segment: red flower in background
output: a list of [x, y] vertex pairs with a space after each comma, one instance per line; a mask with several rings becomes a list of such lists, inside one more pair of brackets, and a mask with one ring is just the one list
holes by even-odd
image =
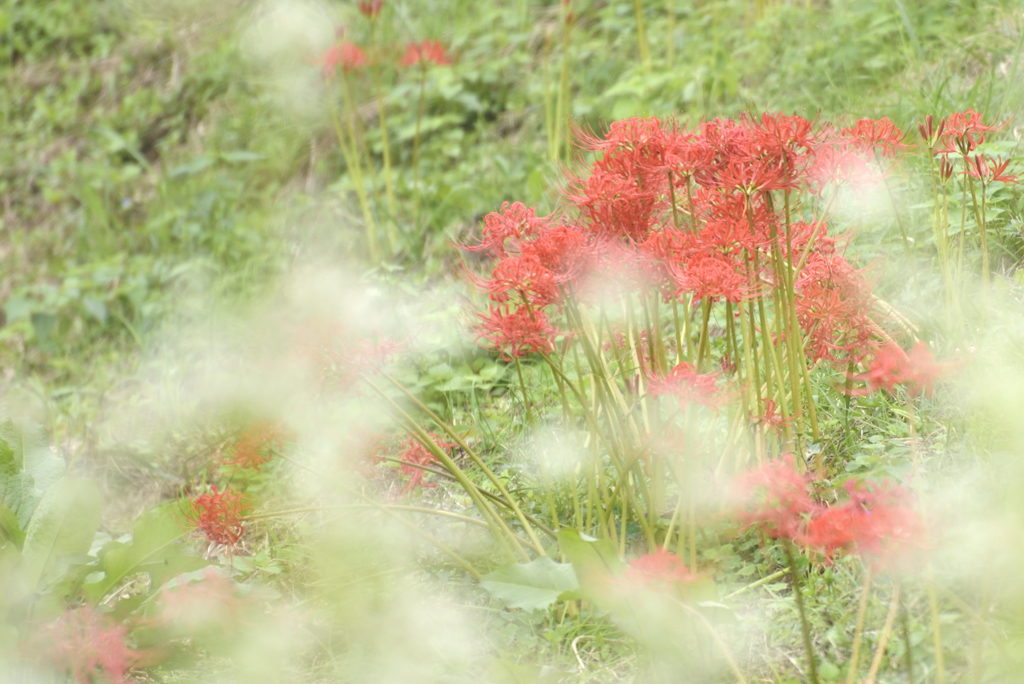
[[188, 515], [189, 520], [203, 533], [210, 542], [227, 546], [231, 546], [239, 542], [243, 533], [243, 516], [245, 505], [240, 493], [227, 488], [222, 491], [211, 485], [210, 492], [197, 496], [192, 502], [192, 508]]
[[688, 404], [696, 403], [713, 408], [717, 407], [723, 402], [724, 398], [718, 387], [718, 376], [714, 374], [701, 374], [690, 364], [684, 362], [677, 365], [665, 376], [649, 375], [648, 393], [655, 396], [668, 395], [676, 397], [683, 408]]
[[380, 13], [383, 4], [383, 0], [360, 0], [358, 3], [358, 8], [359, 12], [369, 19], [373, 19]]
[[[410, 437], [402, 443], [402, 449], [399, 459], [403, 462], [401, 468], [402, 472], [410, 477], [403, 489], [403, 493], [407, 493], [417, 487], [435, 487], [434, 483], [424, 482], [425, 470], [416, 466], [426, 466], [437, 463], [437, 456], [431, 451], [416, 437]], [[455, 444], [446, 441], [434, 433], [427, 433], [428, 437], [441, 449], [446, 450], [454, 448]]]
[[361, 48], [355, 44], [347, 41], [331, 45], [321, 57], [318, 62], [321, 67], [324, 79], [328, 79], [334, 76], [339, 65], [345, 73], [364, 67], [368, 62]]
[[969, 109], [964, 112], [952, 114], [945, 119], [941, 126], [941, 134], [937, 136], [942, 145], [935, 153], [940, 154], [949, 154], [958, 152], [965, 155], [972, 151], [985, 141], [986, 133], [997, 130], [1000, 126], [993, 126], [984, 124], [980, 113]]
[[864, 152], [876, 151], [885, 157], [893, 157], [900, 151], [909, 147], [903, 143], [904, 134], [887, 116], [877, 120], [869, 119], [859, 119], [853, 127], [846, 128], [841, 131], [842, 136], [860, 150]]
[[808, 518], [820, 508], [811, 498], [808, 492], [808, 478], [795, 470], [792, 455], [787, 454], [778, 460], [768, 461], [758, 468], [740, 475], [736, 482], [737, 493], [743, 505], [740, 516], [746, 526], [761, 525], [768, 535], [777, 538], [788, 538], [798, 542], [803, 540]]
[[129, 682], [126, 673], [140, 662], [142, 653], [131, 648], [126, 644], [127, 628], [109, 617], [87, 606], [67, 610], [57, 619], [43, 626], [28, 644], [28, 651], [41, 657], [47, 665], [65, 671], [79, 684], [87, 684], [94, 681]]
[[868, 386], [867, 391], [881, 389], [892, 390], [896, 385], [905, 384], [910, 394], [930, 396], [934, 389], [934, 384], [947, 370], [947, 364], [937, 363], [925, 342], [917, 342], [909, 353], [892, 343], [885, 344], [877, 349], [869, 369], [864, 373], [852, 377], [853, 380], [866, 382]]
[[405, 53], [401, 60], [402, 67], [409, 67], [424, 63], [432, 63], [439, 66], [450, 65], [452, 61], [442, 43], [434, 40], [426, 40], [419, 43], [412, 43], [407, 46]]
[[679, 556], [664, 549], [658, 549], [656, 552], [640, 556], [632, 560], [625, 571], [624, 578], [627, 582], [639, 587], [661, 591], [677, 591], [700, 577], [687, 568]]
[[263, 464], [269, 461], [274, 452], [282, 449], [289, 433], [273, 420], [262, 420], [247, 426], [241, 433], [235, 442], [233, 453], [222, 457], [222, 463], [239, 467], [259, 470]]
[[[804, 267], [796, 279], [796, 310], [799, 323], [808, 337], [807, 348], [808, 354], [813, 360], [826, 359], [840, 365], [862, 358], [868, 352], [875, 333], [875, 326], [869, 314], [872, 306], [870, 289], [861, 273], [837, 252], [833, 238], [818, 237]], [[803, 247], [794, 240], [794, 251]]]
[[236, 595], [234, 583], [227, 577], [219, 572], [213, 567], [209, 567], [203, 572], [203, 579], [165, 588], [160, 595], [160, 620], [185, 626], [194, 627], [224, 618], [232, 618], [237, 615], [243, 603]]
[[920, 516], [910, 502], [910, 496], [904, 489], [888, 482], [872, 483], [862, 486], [850, 480], [845, 485], [849, 499], [846, 503], [821, 510], [810, 521], [804, 543], [822, 551], [829, 560], [839, 551], [858, 553], [876, 568], [883, 568], [894, 564], [901, 555], [924, 547], [925, 528]]

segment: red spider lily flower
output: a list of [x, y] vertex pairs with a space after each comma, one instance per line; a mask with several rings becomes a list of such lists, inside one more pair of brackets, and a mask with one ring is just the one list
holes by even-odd
[[582, 129], [576, 130], [576, 141], [581, 148], [593, 151], [634, 150], [641, 150], [651, 147], [660, 146], [665, 136], [665, 132], [658, 117], [628, 118], [610, 123], [608, 134], [602, 137]]
[[979, 145], [983, 143], [988, 132], [998, 130], [999, 126], [984, 125], [981, 113], [969, 109], [961, 113], [955, 113], [947, 117], [944, 122], [944, 131], [939, 138], [943, 146], [936, 151], [939, 154], [948, 154], [958, 152], [965, 155], [974, 150]]
[[503, 358], [510, 360], [531, 352], [550, 353], [554, 348], [554, 340], [558, 333], [550, 324], [544, 312], [523, 307], [510, 311], [505, 308], [491, 308], [488, 314], [477, 314], [481, 322], [478, 329], [478, 337], [487, 340], [491, 346], [498, 350]]
[[965, 174], [981, 180], [986, 183], [995, 181], [1009, 183], [1017, 183], [1017, 176], [1005, 173], [1011, 159], [993, 158], [986, 155], [976, 155], [969, 158], [966, 163]]
[[188, 514], [189, 519], [206, 537], [210, 542], [226, 546], [233, 546], [239, 542], [243, 533], [243, 514], [246, 507], [239, 492], [227, 488], [222, 491], [215, 486], [211, 486], [211, 491], [196, 497], [192, 502], [192, 509]]
[[878, 185], [884, 178], [884, 173], [871, 163], [863, 152], [846, 144], [834, 145], [823, 145], [817, 148], [807, 170], [808, 189], [812, 192], [819, 193], [829, 183], [849, 185], [858, 188]]
[[382, 9], [383, 0], [360, 0], [358, 3], [358, 9], [361, 14], [371, 20], [377, 17]]
[[555, 301], [559, 297], [558, 280], [554, 273], [545, 268], [535, 255], [509, 255], [499, 261], [493, 271], [490, 279], [477, 281], [478, 285], [489, 293], [491, 300], [500, 303], [508, 302], [512, 293], [517, 303], [526, 302], [535, 307], [543, 307]]
[[740, 475], [736, 482], [736, 491], [743, 505], [740, 516], [746, 526], [760, 525], [769, 536], [799, 541], [803, 540], [808, 518], [819, 509], [808, 493], [808, 478], [795, 470], [792, 454], [787, 454], [778, 460], [768, 461], [758, 468]]
[[843, 504], [824, 508], [815, 514], [808, 525], [804, 543], [823, 552], [828, 562], [840, 551], [858, 553], [875, 568], [884, 568], [892, 565], [900, 554], [913, 550], [919, 550], [924, 546], [925, 528], [920, 516], [911, 504], [909, 494], [903, 489], [889, 482], [872, 483], [862, 486], [849, 480], [845, 485], [849, 500]]
[[921, 136], [930, 150], [934, 150], [940, 140], [946, 124], [946, 120], [941, 121], [937, 127], [935, 123], [934, 115], [929, 114], [923, 123], [918, 128]]
[[761, 415], [757, 416], [755, 422], [777, 430], [782, 429], [792, 420], [779, 412], [777, 403], [772, 399], [768, 398], [763, 400], [763, 409]]
[[792, 170], [788, 165], [770, 157], [744, 158], [735, 157], [729, 160], [725, 166], [718, 172], [718, 182], [724, 188], [738, 191], [748, 197], [767, 191], [792, 189], [796, 187], [795, 178]]
[[260, 470], [261, 466], [269, 460], [274, 452], [282, 449], [288, 434], [279, 424], [271, 420], [263, 420], [255, 423], [245, 428], [235, 442], [233, 452], [222, 458], [222, 463], [239, 467]]
[[412, 43], [407, 46], [405, 53], [401, 60], [402, 67], [409, 67], [421, 64], [431, 63], [441, 66], [449, 65], [453, 62], [446, 52], [445, 47], [440, 42], [432, 40], [426, 40], [419, 43]]
[[759, 121], [746, 116], [742, 118], [742, 124], [752, 130], [752, 146], [747, 150], [751, 155], [771, 160], [789, 171], [791, 176], [802, 158], [817, 146], [820, 136], [816, 135], [811, 122], [797, 115], [787, 115], [779, 113], [763, 113]]
[[543, 227], [534, 239], [520, 245], [521, 255], [535, 258], [547, 269], [554, 274], [559, 284], [579, 278], [595, 258], [596, 250], [589, 242], [585, 231], [582, 227], [573, 225], [558, 225]]
[[876, 151], [887, 157], [893, 157], [900, 151], [909, 147], [903, 143], [904, 134], [887, 116], [877, 120], [869, 119], [859, 119], [853, 127], [842, 129], [841, 134], [858, 149], [865, 152]]
[[693, 365], [683, 362], [671, 369], [667, 375], [661, 376], [653, 374], [649, 375], [648, 393], [654, 396], [670, 395], [676, 397], [683, 408], [688, 404], [695, 403], [712, 408], [716, 408], [722, 404], [725, 399], [718, 386], [718, 375], [713, 373], [705, 374], [698, 373]]
[[955, 169], [952, 161], [947, 157], [945, 156], [940, 159], [938, 167], [938, 175], [940, 180], [944, 182], [949, 181], [952, 177]]
[[751, 287], [748, 277], [742, 272], [740, 260], [715, 252], [694, 255], [684, 263], [670, 262], [668, 266], [669, 275], [675, 283], [677, 296], [690, 292], [695, 302], [707, 298], [713, 301], [720, 299], [735, 303], [754, 297], [756, 293]]
[[811, 252], [806, 264], [796, 280], [796, 310], [799, 323], [808, 336], [808, 353], [813, 360], [825, 359], [837, 364], [844, 364], [861, 358], [866, 354], [875, 333], [875, 326], [869, 315], [872, 303], [869, 288], [862, 275], [836, 251], [834, 239], [819, 237], [816, 241], [817, 249]]
[[592, 165], [589, 177], [573, 179], [568, 199], [580, 208], [591, 232], [603, 238], [617, 239], [624, 237], [633, 242], [644, 240], [667, 205], [665, 198], [668, 192], [669, 172], [676, 164], [670, 152], [679, 142], [689, 138], [663, 129], [656, 118], [634, 118], [613, 123], [604, 139], [584, 132], [579, 134], [579, 144], [586, 149], [602, 152], [602, 156]]
[[[642, 242], [648, 235], [663, 206], [662, 197], [664, 188], [660, 185], [645, 185], [641, 176], [628, 159], [621, 155], [609, 157], [596, 162], [589, 178], [574, 181], [576, 190], [570, 193], [568, 199], [580, 209], [592, 233], [603, 238], [617, 238], [624, 237], [635, 242]], [[666, 174], [664, 185], [668, 185]]]
[[917, 342], [909, 352], [905, 352], [895, 344], [889, 343], [877, 348], [871, 365], [866, 372], [852, 377], [856, 381], [863, 381], [867, 383], [869, 392], [879, 389], [892, 390], [897, 384], [904, 384], [911, 394], [929, 396], [934, 392], [934, 382], [946, 373], [947, 365], [936, 362], [928, 346], [923, 342]]
[[[416, 466], [427, 466], [438, 462], [436, 456], [418, 437], [411, 437], [403, 442], [399, 459], [402, 463], [401, 470], [409, 479], [403, 489], [403, 493], [408, 493], [416, 487], [435, 487], [435, 483], [423, 481], [426, 471]], [[447, 442], [435, 433], [427, 433], [428, 437], [440, 448], [444, 450], [449, 450], [455, 447], [454, 443]]]
[[483, 236], [481, 242], [475, 245], [460, 245], [465, 251], [487, 251], [497, 258], [501, 258], [507, 255], [510, 248], [518, 249], [519, 241], [537, 236], [550, 225], [548, 217], [538, 217], [533, 209], [520, 202], [504, 202], [500, 212], [491, 212], [484, 217]]
[[143, 654], [129, 647], [126, 642], [128, 628], [87, 605], [67, 610], [57, 619], [43, 626], [28, 644], [28, 651], [39, 654], [48, 666], [65, 671], [78, 684], [100, 681], [123, 683], [131, 681], [127, 677], [128, 671], [139, 664]]
[[[706, 177], [710, 173], [716, 156], [715, 151], [704, 139], [694, 135], [682, 133], [676, 135], [670, 144], [666, 146], [665, 157], [665, 166], [673, 172], [674, 179], [689, 181], [700, 176]], [[685, 185], [678, 195], [685, 196]]]
[[640, 556], [632, 560], [625, 571], [624, 578], [627, 582], [635, 586], [658, 591], [671, 592], [677, 592], [700, 577], [689, 570], [679, 556], [664, 549], [658, 549], [656, 552]]
[[364, 67], [368, 62], [363, 52], [359, 46], [351, 42], [347, 41], [331, 45], [318, 61], [325, 79], [333, 77], [340, 65], [345, 73]]

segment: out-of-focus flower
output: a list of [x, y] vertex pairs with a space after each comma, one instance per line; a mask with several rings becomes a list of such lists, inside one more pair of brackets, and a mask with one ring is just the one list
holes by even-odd
[[140, 662], [142, 654], [126, 644], [127, 628], [87, 605], [67, 610], [57, 619], [43, 626], [27, 645], [28, 651], [44, 660], [47, 665], [70, 675], [77, 684], [85, 684], [98, 681], [122, 683], [132, 681], [127, 678], [128, 671]]
[[859, 485], [851, 480], [845, 484], [849, 499], [846, 503], [825, 508], [816, 513], [810, 521], [804, 541], [806, 545], [821, 550], [830, 561], [836, 553], [842, 551], [859, 553], [876, 569], [891, 568], [903, 554], [923, 548], [925, 535], [924, 525], [919, 514], [911, 504], [909, 494], [902, 488], [888, 482]]
[[799, 541], [803, 539], [808, 518], [819, 509], [809, 495], [807, 477], [797, 472], [794, 466], [792, 454], [785, 454], [782, 459], [768, 461], [758, 468], [740, 475], [736, 482], [736, 488], [741, 504], [740, 517], [747, 526], [760, 525], [769, 536]]
[[722, 402], [724, 398], [718, 387], [718, 376], [712, 373], [706, 374], [698, 373], [693, 365], [683, 362], [671, 369], [667, 375], [649, 375], [648, 392], [652, 395], [670, 395], [677, 398], [684, 409], [687, 404], [695, 403], [714, 408], [718, 407]]
[[240, 601], [235, 592], [235, 586], [229, 579], [212, 567], [208, 567], [205, 571], [202, 579], [166, 589], [161, 592], [159, 603], [161, 607], [160, 619], [184, 627], [200, 627], [222, 619], [235, 617], [240, 607]]
[[412, 43], [408, 45], [401, 61], [402, 67], [409, 67], [424, 63], [432, 63], [439, 66], [450, 65], [452, 61], [443, 44], [438, 41], [432, 40], [426, 40], [419, 43]]
[[[410, 477], [403, 490], [405, 494], [417, 487], [435, 487], [435, 483], [423, 481], [426, 471], [416, 466], [427, 466], [438, 462], [436, 455], [425, 446], [423, 442], [415, 437], [409, 437], [402, 445], [402, 450], [399, 458], [402, 462], [401, 471]], [[435, 433], [427, 433], [428, 437], [442, 450], [454, 449], [455, 444], [448, 442]]]
[[886, 117], [877, 120], [869, 119], [859, 119], [853, 127], [846, 128], [841, 131], [842, 135], [861, 151], [877, 151], [884, 156], [889, 157], [895, 156], [899, 151], [909, 146], [902, 142], [904, 134], [893, 122]]
[[674, 593], [696, 580], [700, 577], [689, 570], [679, 556], [664, 549], [658, 549], [656, 552], [640, 556], [632, 560], [625, 571], [624, 578], [628, 583], [638, 587]]
[[790, 423], [791, 419], [783, 415], [779, 410], [778, 404], [773, 399], [767, 398], [763, 400], [763, 410], [760, 416], [756, 417], [756, 422], [769, 428], [777, 430], [781, 429]]
[[373, 20], [380, 13], [383, 4], [383, 0], [360, 0], [358, 3], [358, 11], [366, 17]]
[[[909, 352], [905, 352], [892, 342], [879, 347], [870, 366], [866, 372], [852, 377], [853, 380], [866, 382], [868, 386], [866, 392], [881, 389], [892, 390], [897, 384], [905, 384], [911, 394], [931, 395], [934, 389], [934, 384], [947, 370], [947, 364], [937, 363], [932, 353], [924, 342], [917, 342]], [[854, 391], [855, 395], [865, 391]]]
[[203, 533], [209, 541], [226, 546], [236, 545], [244, 533], [243, 518], [245, 506], [242, 496], [239, 492], [226, 488], [222, 491], [211, 485], [210, 492], [197, 496], [192, 502], [188, 517], [195, 527]]
[[324, 79], [328, 79], [334, 76], [340, 65], [345, 73], [364, 67], [368, 62], [361, 48], [353, 42], [344, 41], [330, 46], [319, 59], [317, 63], [321, 67]]
[[231, 453], [226, 455], [221, 459], [222, 463], [239, 467], [259, 470], [263, 464], [269, 461], [274, 452], [282, 449], [285, 441], [288, 437], [288, 433], [283, 427], [273, 420], [262, 420], [247, 426], [241, 433], [235, 442]]

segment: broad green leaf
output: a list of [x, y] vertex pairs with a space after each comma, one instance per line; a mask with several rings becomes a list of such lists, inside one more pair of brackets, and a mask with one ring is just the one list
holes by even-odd
[[111, 541], [100, 550], [98, 566], [102, 576], [86, 584], [84, 588], [87, 598], [98, 601], [115, 589], [129, 576], [141, 573], [150, 575], [150, 590], [154, 590], [173, 576], [205, 566], [207, 562], [189, 553], [182, 542], [187, 532], [176, 504], [168, 504], [148, 511], [136, 522], [130, 543]]
[[564, 528], [558, 531], [559, 546], [564, 556], [570, 561], [583, 588], [601, 591], [604, 585], [603, 580], [610, 576], [620, 574], [625, 568], [625, 564], [619, 557], [615, 545], [609, 540], [601, 540], [585, 535], [574, 529]]
[[512, 607], [533, 610], [545, 609], [554, 603], [562, 594], [578, 589], [579, 585], [571, 565], [566, 563], [558, 563], [547, 557], [540, 557], [528, 563], [507, 564], [483, 577], [482, 586], [493, 595]]
[[22, 529], [17, 516], [9, 507], [0, 502], [0, 548], [7, 542], [13, 542], [19, 549], [23, 544], [25, 535]]
[[0, 423], [0, 477], [16, 475], [21, 469], [21, 438], [19, 432], [11, 421]]
[[52, 580], [64, 557], [76, 554], [83, 554], [88, 551], [99, 525], [101, 504], [101, 496], [95, 485], [90, 481], [66, 477], [47, 490], [33, 514], [26, 531], [23, 549], [23, 564], [26, 582], [37, 589], [42, 584]]
[[21, 435], [10, 424], [0, 427], [0, 502], [14, 513], [20, 529], [26, 529], [36, 507], [45, 491], [56, 483], [64, 473], [65, 465], [63, 459], [48, 448], [40, 446], [25, 445]]

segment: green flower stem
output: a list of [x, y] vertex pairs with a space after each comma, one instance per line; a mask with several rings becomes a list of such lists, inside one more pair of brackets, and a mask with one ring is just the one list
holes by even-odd
[[874, 655], [866, 680], [869, 684], [873, 684], [876, 680], [892, 630], [896, 617], [900, 603], [900, 587], [897, 583], [894, 588], [886, 618]]
[[788, 564], [793, 587], [793, 594], [797, 606], [801, 627], [801, 633], [809, 670], [809, 681], [813, 684], [819, 684], [816, 660], [802, 593], [802, 584], [800, 580], [792, 545], [788, 539], [783, 539], [783, 546]]
[[636, 31], [638, 48], [638, 52], [642, 65], [647, 66], [650, 60], [650, 51], [647, 41], [642, 0], [634, 0], [634, 13], [636, 24]]
[[530, 400], [527, 392], [526, 385], [523, 375], [521, 364], [518, 357], [514, 357], [514, 363], [520, 387], [521, 395], [528, 424], [532, 426], [535, 422], [535, 418]]
[[860, 648], [863, 634], [863, 628], [872, 581], [872, 574], [870, 569], [866, 569], [859, 599], [849, 665], [846, 680], [847, 684], [854, 684], [858, 681], [857, 674], [859, 663]]
[[[400, 383], [389, 375], [383, 373], [383, 376], [430, 418], [463, 450], [492, 483], [506, 502], [526, 532], [535, 551], [542, 556], [547, 555], [545, 549], [535, 534], [533, 526], [503, 484], [474, 450], [470, 448], [456, 431]], [[453, 468], [461, 474], [461, 470], [442, 450], [437, 449], [444, 457], [443, 461], [450, 461]], [[391, 403], [401, 410], [404, 415], [409, 415], [388, 398]]]
[[904, 644], [904, 663], [908, 682], [914, 682], [913, 651], [911, 639], [908, 613], [905, 599], [900, 605], [900, 614], [901, 628]]
[[419, 84], [411, 165], [413, 169], [413, 180], [414, 215], [413, 224], [414, 232], [419, 233], [420, 190], [419, 186], [420, 174], [420, 142], [421, 126], [425, 105], [426, 62], [421, 61], [419, 67]]
[[488, 520], [499, 539], [510, 543], [507, 548], [512, 554], [526, 560], [530, 560], [528, 555], [516, 536], [501, 517], [481, 494], [475, 484], [467, 477], [465, 473], [444, 450], [440, 448], [405, 410], [369, 380], [364, 380], [383, 398], [391, 404], [396, 413], [405, 420], [409, 430], [451, 474], [470, 497], [482, 515]]
[[[335, 131], [352, 180], [363, 217], [370, 260], [375, 263], [379, 257], [376, 226], [366, 189], [366, 183], [357, 145], [357, 135], [353, 110], [354, 106], [350, 94], [346, 75], [341, 80], [343, 87], [343, 111], [340, 115], [335, 109], [333, 119]], [[346, 132], [343, 128], [340, 118], [343, 114]]]
[[791, 571], [788, 568], [779, 570], [756, 581], [732, 592], [724, 596], [722, 600], [729, 600], [738, 596], [748, 591], [764, 585], [782, 577]]
[[927, 594], [933, 651], [933, 656], [935, 664], [935, 684], [945, 684], [945, 671], [941, 628], [938, 602], [935, 588], [932, 568], [929, 565], [926, 589]]
[[696, 367], [699, 373], [703, 368], [704, 361], [709, 345], [709, 327], [711, 308], [711, 302], [709, 298], [702, 301], [702, 319], [697, 352]]

